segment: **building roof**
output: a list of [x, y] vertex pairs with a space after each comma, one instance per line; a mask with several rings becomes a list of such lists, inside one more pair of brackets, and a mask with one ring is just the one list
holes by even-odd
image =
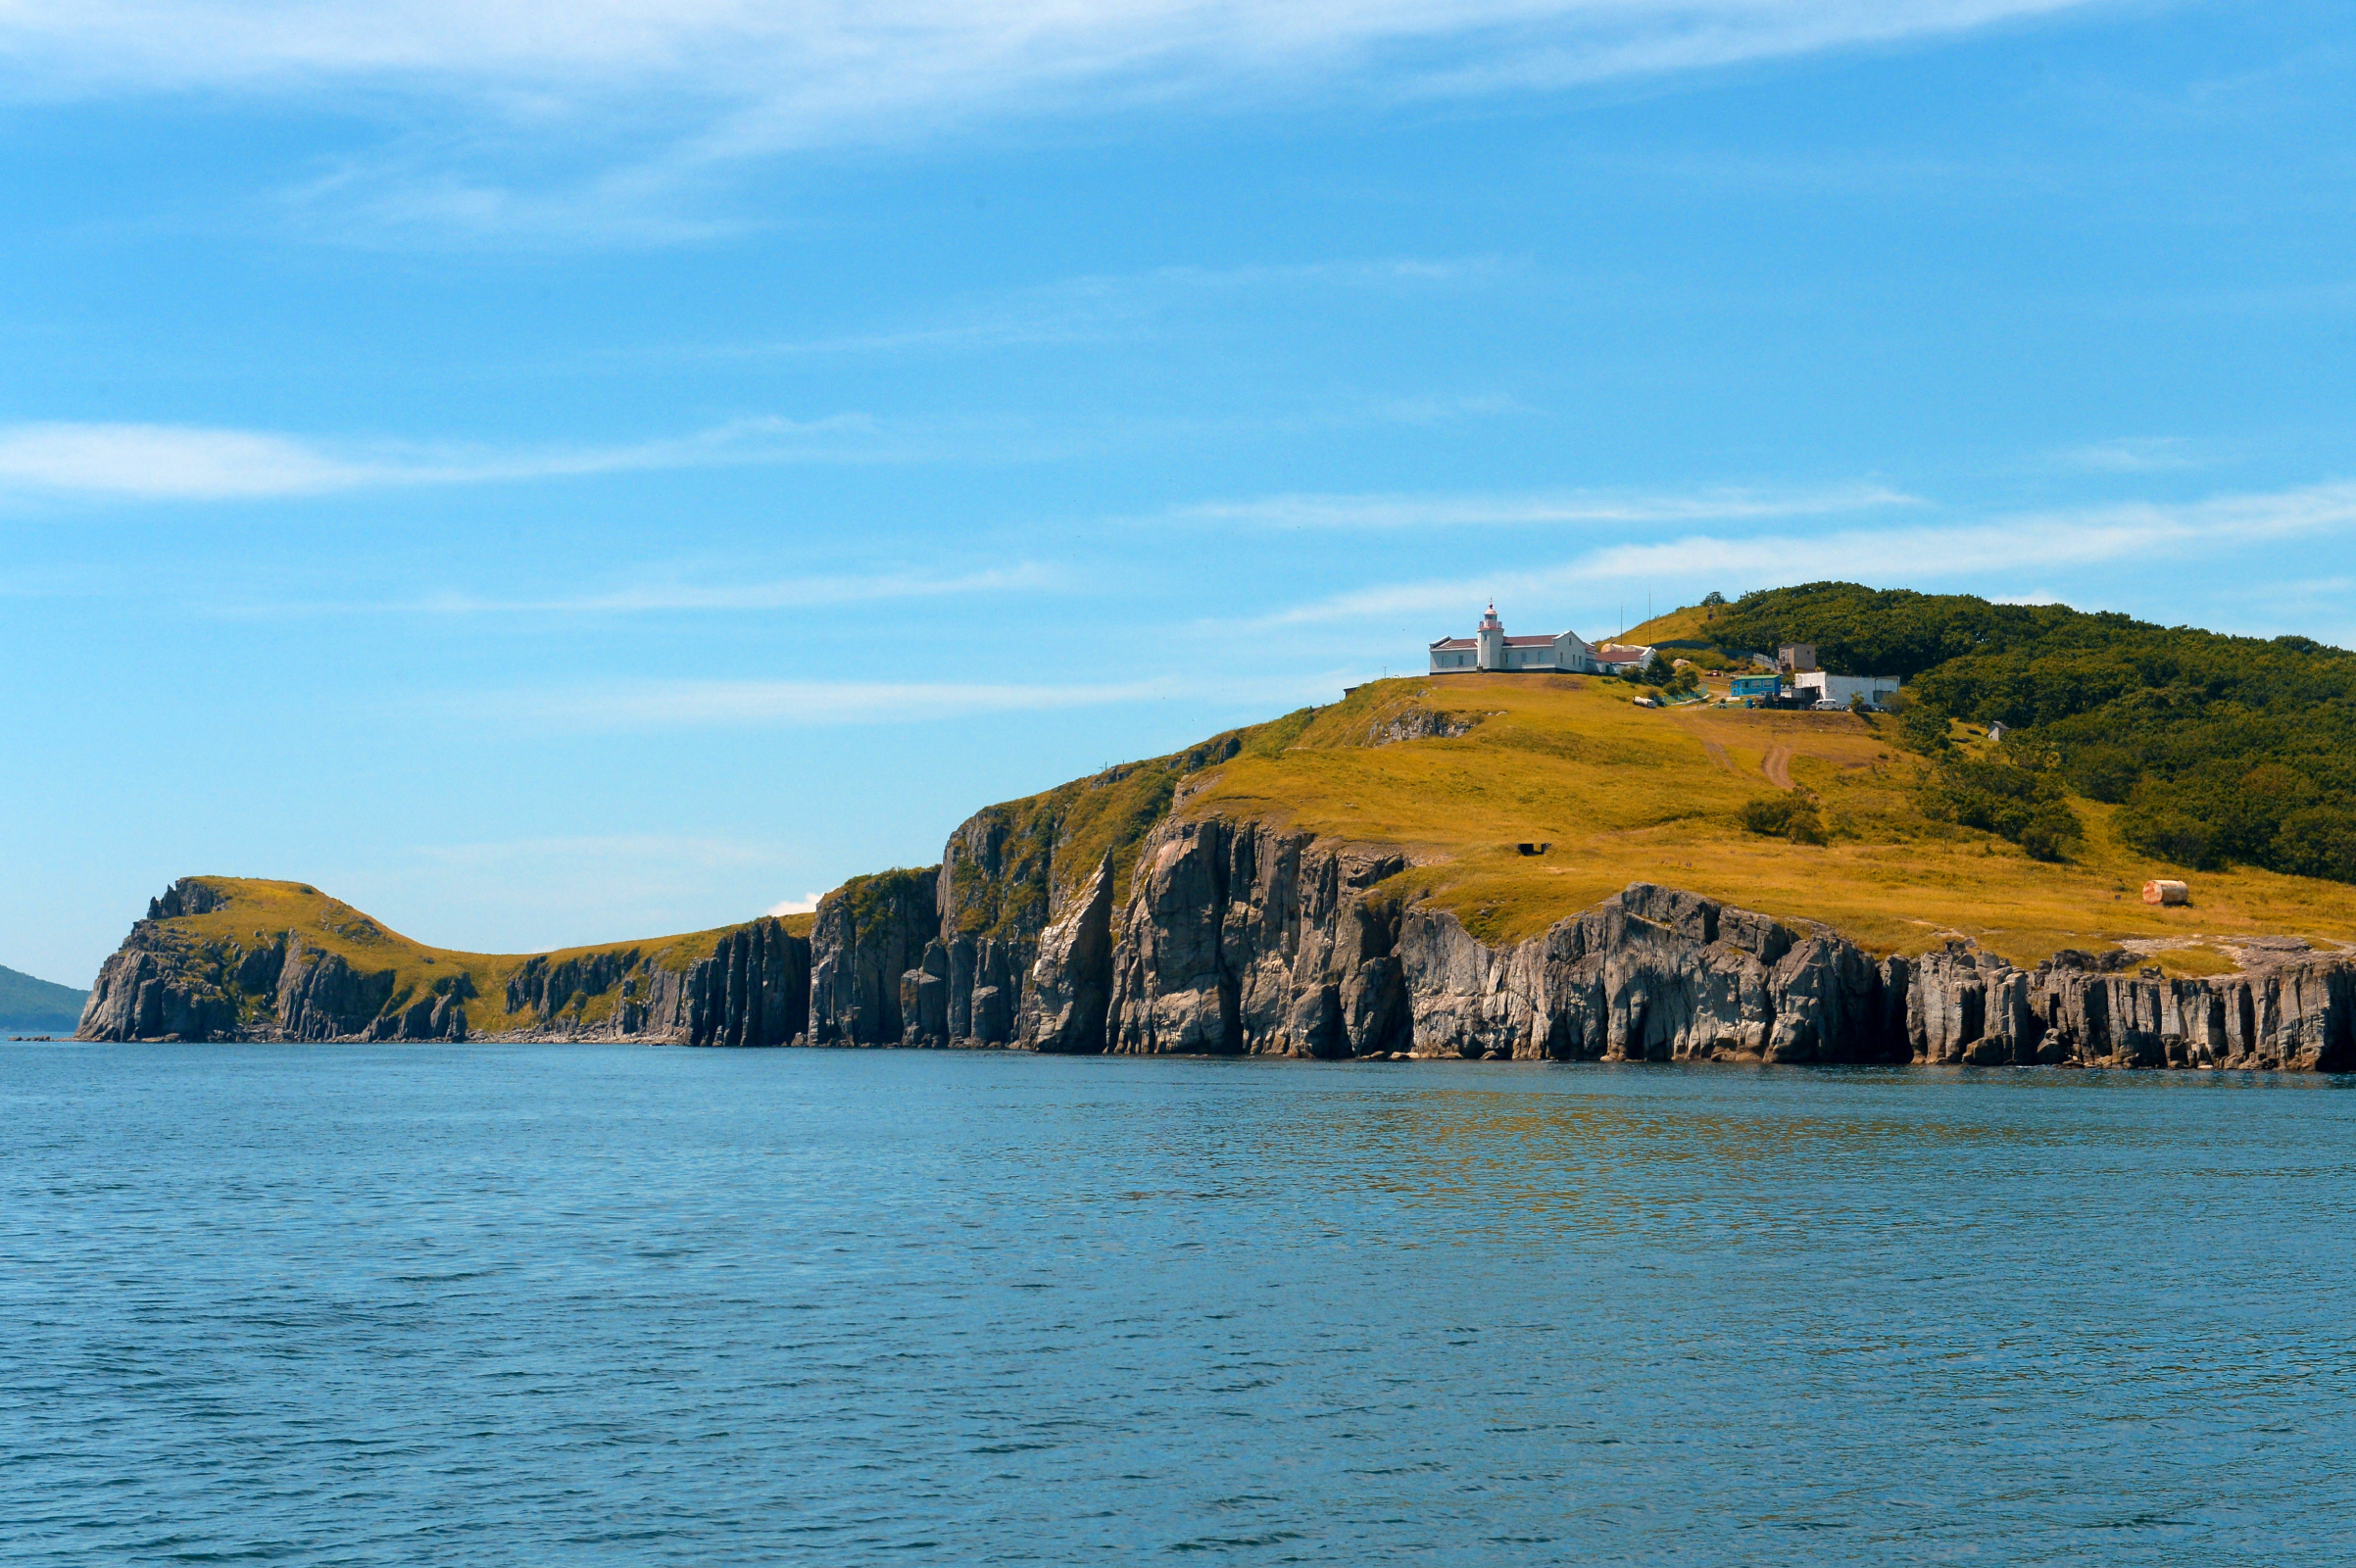
[[1518, 647], [1538, 647], [1550, 646], [1559, 639], [1554, 635], [1528, 635], [1520, 636], [1508, 635], [1503, 640], [1507, 646]]
[[1647, 648], [1628, 648], [1615, 646], [1594, 650], [1593, 656], [1596, 661], [1606, 663], [1631, 663], [1641, 662], [1653, 651]]
[[1455, 650], [1472, 649], [1477, 646], [1475, 638], [1443, 638], [1429, 645], [1434, 650]]

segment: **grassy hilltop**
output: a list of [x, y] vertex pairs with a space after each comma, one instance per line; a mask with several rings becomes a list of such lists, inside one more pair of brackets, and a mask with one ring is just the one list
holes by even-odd
[[[2121, 844], [2113, 830], [2118, 807], [2063, 793], [2083, 835], [2064, 860], [2042, 862], [1999, 834], [1932, 816], [1924, 795], [1936, 765], [1902, 747], [1895, 719], [1687, 705], [1652, 710], [1634, 706], [1643, 689], [1610, 679], [1493, 673], [1381, 681], [1315, 714], [1289, 748], [1274, 756], [1241, 756], [1198, 777], [1179, 809], [1265, 818], [1336, 838], [1407, 850], [1419, 863], [1396, 880], [1395, 891], [1452, 910], [1491, 943], [1522, 938], [1638, 879], [1673, 885], [1786, 918], [1823, 920], [1875, 952], [1920, 952], [1959, 933], [2017, 962], [2036, 962], [2062, 946], [2100, 950], [2122, 940], [2285, 932], [2356, 940], [2356, 886], [2245, 868], [2197, 874]], [[1823, 845], [1744, 827], [1745, 805], [1802, 791], [1814, 798]], [[1369, 747], [1367, 738], [1422, 711], [1473, 722], [1467, 734]], [[2192, 907], [2159, 908], [2139, 902], [2144, 878], [2190, 874], [2197, 894]], [[1972, 725], [1951, 724], [1952, 745], [1968, 760], [1995, 751]], [[2194, 949], [2169, 956], [2179, 971], [2229, 967], [2223, 957]], [[1522, 856], [1519, 843], [1551, 843], [1546, 855]]]

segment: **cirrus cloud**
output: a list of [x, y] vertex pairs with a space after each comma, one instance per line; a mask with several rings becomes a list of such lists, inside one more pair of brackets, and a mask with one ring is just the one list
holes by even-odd
[[1197, 106], [1214, 111], [1320, 101], [1464, 100], [1929, 37], [2081, 8], [2095, 0], [0, 0], [0, 97], [51, 103], [139, 93], [284, 99], [333, 95], [339, 111], [381, 112], [397, 133], [384, 147], [347, 160], [302, 189], [300, 203], [357, 224], [665, 242], [707, 236], [730, 224], [684, 210], [717, 170], [751, 159], [824, 146], [917, 142], [970, 124]]

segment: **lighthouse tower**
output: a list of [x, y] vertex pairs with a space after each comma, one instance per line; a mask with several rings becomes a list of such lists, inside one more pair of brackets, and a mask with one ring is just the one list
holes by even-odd
[[1506, 667], [1505, 649], [1505, 635], [1493, 601], [1479, 624], [1477, 639], [1478, 645], [1477, 668], [1484, 670], [1500, 670]]

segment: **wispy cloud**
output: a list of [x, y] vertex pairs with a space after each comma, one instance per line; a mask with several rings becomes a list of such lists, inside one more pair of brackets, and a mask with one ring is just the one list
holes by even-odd
[[2210, 461], [2196, 444], [2178, 437], [2124, 438], [2068, 449], [2058, 455], [2060, 462], [2069, 466], [2102, 472], [2139, 472], [2188, 469], [2201, 466]]
[[1106, 683], [944, 683], [796, 680], [751, 681], [695, 679], [622, 682], [608, 686], [523, 689], [434, 701], [436, 712], [466, 710], [503, 725], [527, 724], [563, 731], [731, 727], [816, 727], [924, 722], [1158, 702], [1184, 702], [1225, 705], [1302, 701], [1335, 685], [1340, 676], [1328, 671], [1233, 682], [1164, 677]]
[[[819, 146], [921, 140], [980, 121], [1014, 122], [1189, 103], [1223, 108], [1344, 97], [1364, 101], [1480, 97], [1933, 36], [2088, 5], [2089, 0], [1300, 0], [1280, 6], [1246, 0], [871, 0], [856, 5], [763, 3], [760, 0], [12, 0], [0, 6], [0, 91], [22, 102], [147, 92], [303, 96], [402, 105], [403, 154], [375, 169], [357, 162], [322, 194], [382, 221], [501, 232], [614, 229], [621, 215], [636, 215], [652, 238], [694, 231], [700, 220], [674, 210], [681, 191], [743, 160]], [[542, 168], [584, 146], [570, 175], [537, 187], [497, 171]]]
[[609, 444], [482, 445], [320, 438], [276, 432], [150, 423], [47, 421], [0, 425], [0, 498], [45, 497], [146, 502], [254, 501], [387, 488], [506, 483], [644, 471], [789, 464], [867, 465], [961, 461], [992, 463], [1045, 461], [1137, 444], [1379, 425], [1425, 425], [1526, 412], [1507, 395], [1357, 401], [1329, 408], [1210, 418], [1068, 416], [1054, 417], [910, 415], [886, 420], [856, 412], [804, 420], [770, 415], [739, 418], [681, 436]]
[[724, 465], [824, 461], [880, 461], [916, 455], [908, 442], [894, 442], [871, 418], [846, 415], [808, 421], [769, 416], [736, 420], [682, 437], [616, 445], [516, 449], [322, 441], [277, 433], [159, 424], [41, 422], [0, 426], [0, 492], [150, 501], [258, 500], [387, 487], [487, 483]]
[[932, 353], [1039, 346], [1103, 344], [1150, 335], [1158, 319], [1199, 305], [1237, 297], [1303, 290], [1403, 292], [1478, 285], [1521, 269], [1525, 264], [1487, 256], [1448, 258], [1397, 257], [1231, 268], [1168, 267], [1128, 273], [1087, 274], [966, 303], [934, 319], [887, 329], [720, 346], [691, 351], [699, 359], [790, 359], [844, 355]]
[[1456, 611], [1490, 596], [1557, 601], [1606, 584], [1701, 582], [1762, 587], [1836, 575], [1869, 581], [1916, 583], [2175, 559], [2209, 550], [2319, 537], [2356, 528], [2356, 483], [2332, 482], [2284, 491], [2226, 496], [2180, 504], [2133, 502], [2014, 514], [1977, 522], [1732, 537], [1701, 534], [1656, 543], [1609, 545], [1560, 564], [1527, 570], [1372, 586], [1342, 593], [1266, 617], [1257, 624], [1322, 623]]
[[635, 584], [627, 588], [530, 598], [515, 598], [447, 593], [382, 608], [454, 614], [537, 612], [602, 614], [638, 612], [765, 611], [990, 593], [1041, 591], [1061, 582], [1063, 574], [1045, 564], [1027, 563], [950, 575], [909, 573], [833, 574], [727, 584], [679, 581]]
[[1775, 491], [1727, 487], [1685, 491], [1562, 491], [1488, 494], [1294, 494], [1180, 506], [1165, 514], [1168, 519], [1280, 529], [1448, 527], [1560, 524], [1666, 523], [1824, 515], [1882, 508], [1923, 505], [1918, 498], [1880, 484], [1859, 483], [1817, 489]]
[[613, 863], [641, 861], [707, 868], [776, 865], [792, 859], [791, 853], [780, 845], [736, 839], [651, 834], [546, 837], [414, 847], [410, 855], [443, 865], [535, 865], [549, 861]]
[[813, 912], [823, 894], [812, 890], [798, 899], [791, 899], [778, 903], [763, 912], [771, 916], [782, 916]]

